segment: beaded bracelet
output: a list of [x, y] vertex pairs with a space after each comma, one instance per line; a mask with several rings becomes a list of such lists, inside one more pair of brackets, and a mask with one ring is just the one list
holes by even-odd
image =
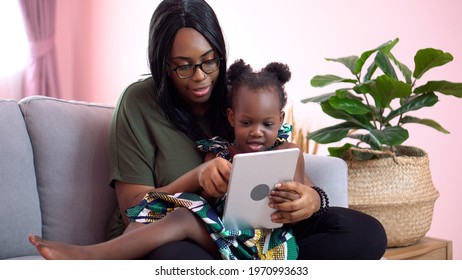
[[329, 207], [329, 199], [325, 191], [318, 187], [313, 185], [312, 188], [319, 194], [321, 201], [320, 209], [311, 216], [319, 216], [325, 213]]

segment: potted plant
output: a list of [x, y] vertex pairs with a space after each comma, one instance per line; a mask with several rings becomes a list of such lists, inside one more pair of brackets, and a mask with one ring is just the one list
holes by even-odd
[[349, 206], [372, 215], [381, 221], [387, 233], [389, 247], [404, 246], [413, 244], [425, 235], [430, 226], [434, 203], [439, 195], [433, 185], [430, 174], [427, 154], [422, 149], [402, 145], [410, 137], [405, 125], [412, 123], [425, 125], [443, 133], [450, 133], [434, 120], [412, 116], [412, 112], [435, 105], [438, 101], [438, 93], [462, 98], [462, 83], [455, 83], [447, 81], [429, 81], [419, 84], [424, 74], [430, 69], [444, 65], [453, 60], [452, 54], [437, 49], [427, 48], [418, 50], [414, 57], [415, 66], [412, 71], [392, 54], [392, 49], [399, 42], [399, 38], [385, 43], [376, 48], [364, 52], [359, 56], [351, 56], [325, 60], [341, 63], [350, 70], [352, 77], [345, 78], [334, 75], [318, 75], [312, 78], [311, 83], [312, 87], [322, 87], [340, 82], [340, 87], [332, 92], [309, 98], [303, 99], [302, 103], [313, 102], [319, 103], [324, 113], [343, 122], [311, 132], [307, 138], [321, 144], [344, 142], [342, 146], [328, 147], [329, 155], [344, 158], [349, 165]]

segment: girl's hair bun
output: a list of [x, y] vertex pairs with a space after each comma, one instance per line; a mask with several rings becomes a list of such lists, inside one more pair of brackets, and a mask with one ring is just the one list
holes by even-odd
[[229, 85], [230, 84], [232, 84], [240, 79], [244, 73], [251, 73], [253, 70], [250, 65], [246, 64], [242, 59], [239, 59], [234, 62], [229, 68], [227, 72], [227, 77]]
[[274, 73], [278, 80], [281, 84], [284, 84], [289, 81], [291, 77], [291, 73], [288, 66], [285, 64], [277, 62], [271, 62], [262, 70], [270, 73]]

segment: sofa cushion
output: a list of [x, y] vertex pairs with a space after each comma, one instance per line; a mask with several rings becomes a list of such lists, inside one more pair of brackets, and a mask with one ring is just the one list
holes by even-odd
[[42, 96], [35, 96], [25, 98], [19, 102], [31, 141], [34, 154], [37, 184], [42, 212], [43, 229], [43, 238], [83, 245], [105, 241], [107, 224], [116, 207], [115, 192], [109, 185], [108, 136], [110, 122], [112, 115], [113, 107], [82, 102], [61, 100]]
[[35, 248], [29, 244], [27, 238], [28, 234], [32, 233], [41, 234], [41, 218], [39, 201], [36, 186], [36, 181], [31, 143], [30, 142], [23, 118], [17, 102], [13, 100], [0, 100], [0, 211], [0, 259], [16, 257], [27, 255], [37, 255]]
[[339, 158], [325, 155], [320, 155], [304, 154], [305, 164], [305, 171], [313, 183], [324, 190], [327, 194], [329, 198], [329, 202], [330, 206], [336, 206], [348, 208], [348, 167], [345, 161]]

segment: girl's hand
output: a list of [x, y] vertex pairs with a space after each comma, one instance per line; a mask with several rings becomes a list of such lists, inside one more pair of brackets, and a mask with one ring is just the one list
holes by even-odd
[[197, 168], [197, 176], [199, 184], [203, 189], [205, 193], [212, 197], [221, 197], [227, 192], [228, 184], [231, 168], [231, 163], [223, 158], [217, 157], [211, 160], [204, 163]]
[[292, 224], [308, 218], [320, 208], [320, 198], [318, 193], [313, 188], [297, 182], [292, 181], [290, 182], [283, 182], [276, 185], [274, 190], [270, 194], [269, 198], [271, 207], [277, 210], [276, 212], [272, 214], [272, 221], [278, 223], [283, 223]]

